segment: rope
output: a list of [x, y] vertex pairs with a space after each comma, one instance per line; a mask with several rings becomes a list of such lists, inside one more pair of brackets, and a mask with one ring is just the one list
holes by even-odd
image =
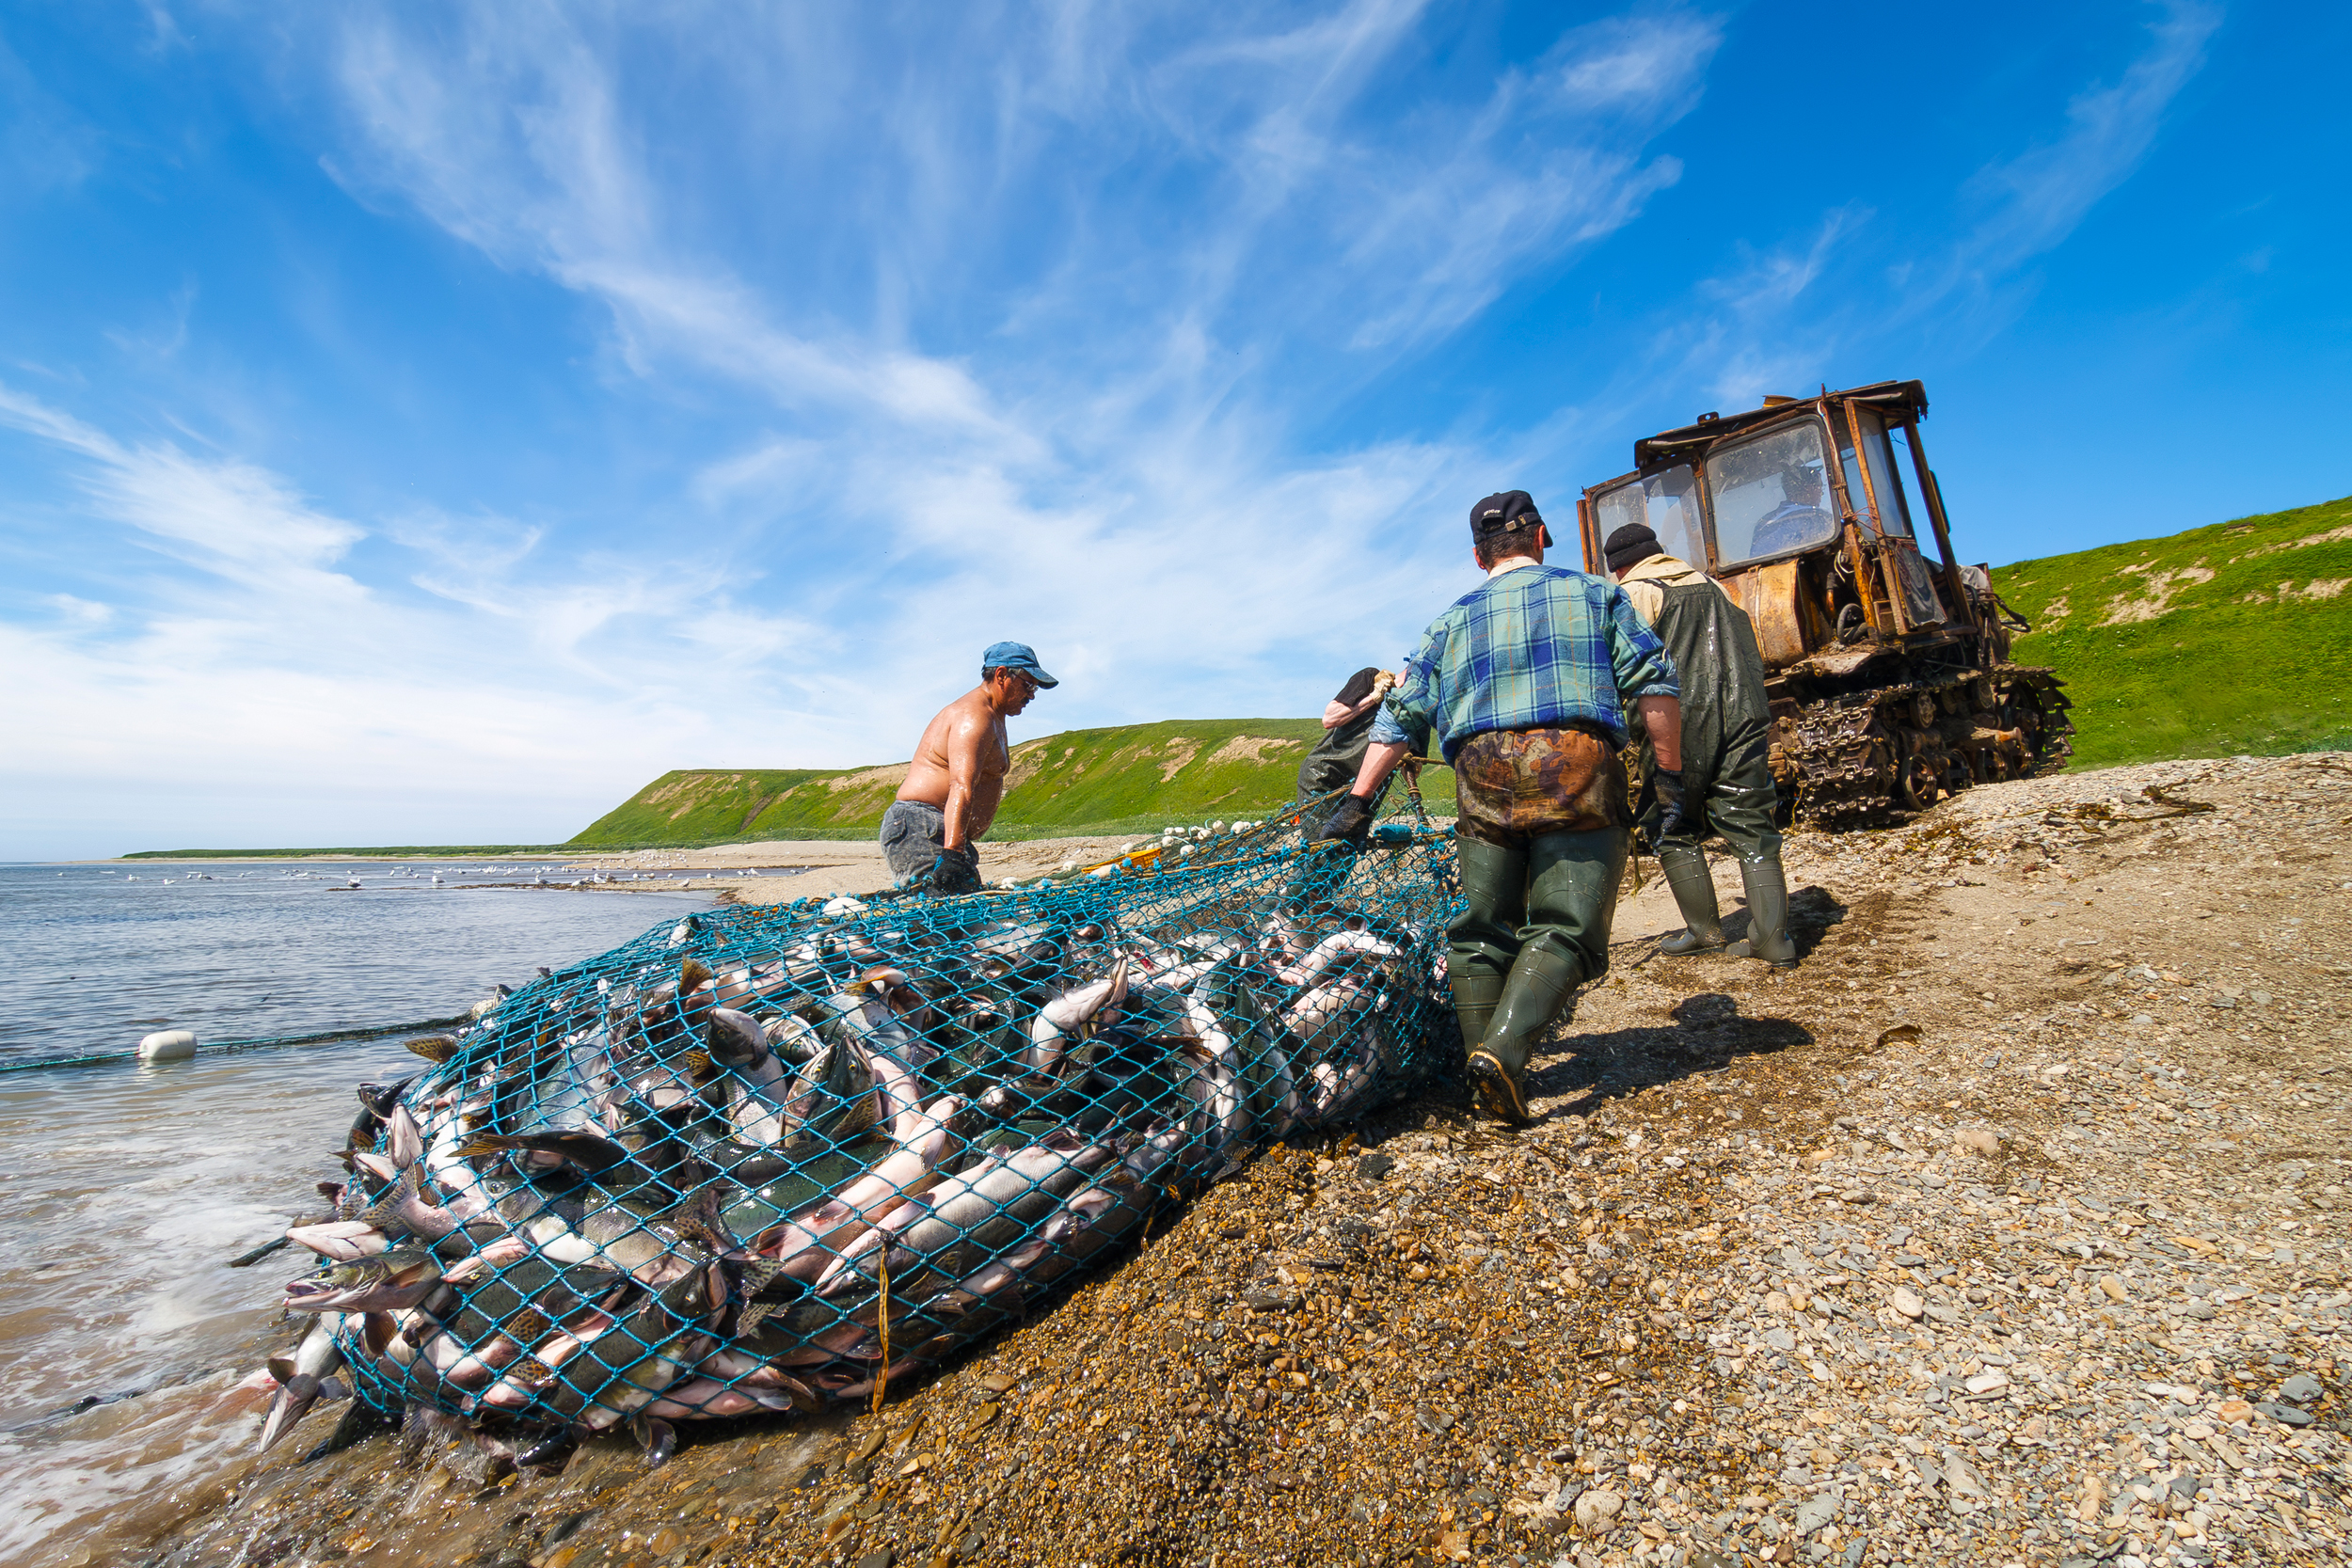
[[[201, 1044], [193, 1054], [203, 1057], [255, 1051], [455, 1028], [473, 1022], [470, 1012], [445, 1018], [395, 1025], [354, 1027], [293, 1036], [257, 1037]], [[0, 1062], [0, 1073], [138, 1062], [137, 1052], [129, 1051], [24, 1061]]]

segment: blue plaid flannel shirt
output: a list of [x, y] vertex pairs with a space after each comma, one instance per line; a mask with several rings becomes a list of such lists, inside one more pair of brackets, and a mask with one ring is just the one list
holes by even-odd
[[1621, 746], [1627, 737], [1626, 705], [1640, 697], [1680, 694], [1671, 657], [1616, 584], [1565, 567], [1532, 564], [1491, 578], [1447, 609], [1432, 623], [1370, 732], [1374, 744], [1407, 742], [1422, 752], [1434, 726], [1447, 762], [1476, 734], [1588, 721], [1607, 727]]

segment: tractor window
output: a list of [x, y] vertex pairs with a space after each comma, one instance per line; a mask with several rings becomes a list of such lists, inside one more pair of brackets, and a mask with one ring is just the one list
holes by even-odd
[[1828, 543], [1837, 535], [1837, 520], [1827, 499], [1824, 453], [1818, 425], [1807, 421], [1716, 452], [1707, 459], [1707, 474], [1713, 505], [1718, 570]]
[[1677, 466], [1660, 473], [1632, 481], [1603, 493], [1598, 499], [1599, 530], [1604, 543], [1619, 527], [1645, 522], [1658, 537], [1661, 550], [1705, 571], [1707, 564], [1692, 469], [1686, 466]]
[[[1889, 536], [1910, 537], [1913, 531], [1905, 497], [1885, 430], [1875, 415], [1862, 412], [1858, 417], [1870, 485], [1875, 487], [1882, 531]], [[1870, 491], [1866, 490], [1864, 477], [1844, 432], [1839, 433], [1840, 456], [1850, 498], [1858, 513], [1867, 505]]]

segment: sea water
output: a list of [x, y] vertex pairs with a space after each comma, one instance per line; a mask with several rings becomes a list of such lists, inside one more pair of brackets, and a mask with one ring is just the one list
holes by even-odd
[[[421, 1069], [394, 1038], [244, 1053], [152, 1067], [130, 1065], [0, 1072], [0, 1565], [107, 1562], [199, 1502], [221, 1468], [253, 1444], [269, 1392], [244, 1385], [268, 1354], [290, 1349], [305, 1324], [280, 1314], [282, 1285], [315, 1261], [283, 1250], [245, 1270], [224, 1264], [322, 1203], [312, 1184], [342, 1174], [334, 1156], [358, 1108], [352, 1085]], [[607, 949], [709, 901], [699, 895], [562, 892], [535, 885], [572, 877], [558, 863], [467, 862], [436, 890], [423, 864], [411, 877], [360, 863], [0, 866], [0, 1063], [130, 1049], [151, 1030], [187, 1027], [203, 1041], [395, 1023], [458, 1014], [491, 989]], [[291, 1442], [314, 1442], [326, 1425], [312, 1420]]]

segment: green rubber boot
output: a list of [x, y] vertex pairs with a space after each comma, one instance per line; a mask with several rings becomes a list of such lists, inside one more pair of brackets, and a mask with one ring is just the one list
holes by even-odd
[[1754, 957], [1784, 970], [1797, 968], [1798, 955], [1788, 927], [1788, 897], [1782, 867], [1776, 859], [1755, 862], [1741, 861], [1740, 866], [1750, 916], [1749, 937], [1728, 949], [1735, 957]]
[[1504, 990], [1507, 976], [1489, 973], [1458, 973], [1458, 960], [1449, 960], [1449, 983], [1466, 1053], [1480, 1047], [1488, 1032], [1490, 1021]]
[[1532, 1119], [1523, 1078], [1534, 1037], [1561, 1017], [1571, 1016], [1581, 967], [1575, 958], [1538, 942], [1523, 949], [1512, 968], [1481, 1044], [1470, 1052], [1468, 1067], [1474, 1092], [1482, 1108], [1503, 1121], [1523, 1125]]
[[1720, 950], [1724, 944], [1721, 927], [1718, 900], [1703, 850], [1692, 847], [1667, 846], [1658, 849], [1658, 859], [1686, 926], [1683, 931], [1667, 936], [1661, 942], [1658, 950], [1672, 957]]

